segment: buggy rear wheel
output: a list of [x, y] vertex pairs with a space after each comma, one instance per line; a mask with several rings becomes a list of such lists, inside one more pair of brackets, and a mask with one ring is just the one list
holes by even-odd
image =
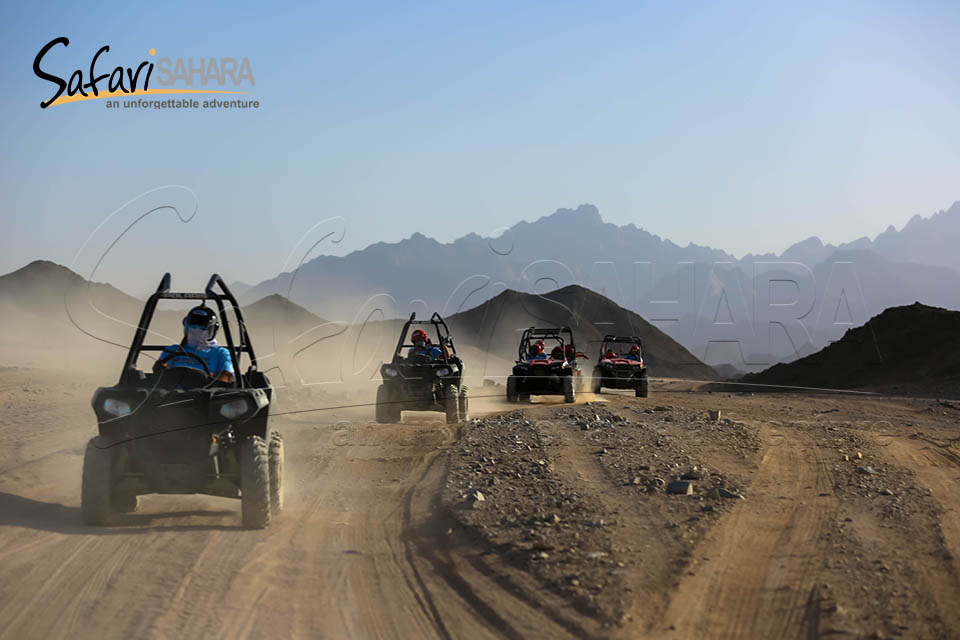
[[451, 385], [446, 389], [445, 402], [445, 411], [447, 424], [452, 424], [459, 421], [459, 406], [460, 402], [459, 397], [459, 390], [457, 385]]
[[601, 371], [598, 367], [593, 370], [593, 376], [591, 380], [591, 389], [594, 394], [599, 394], [601, 391], [602, 382]]
[[243, 440], [240, 446], [241, 504], [242, 518], [243, 525], [248, 528], [264, 528], [270, 524], [271, 515], [270, 510], [270, 478], [268, 444], [261, 437], [254, 435]]
[[111, 502], [112, 466], [113, 448], [103, 447], [98, 436], [88, 440], [84, 456], [82, 476], [81, 505], [81, 512], [82, 520], [85, 524], [102, 526], [109, 524], [112, 514]]
[[565, 403], [571, 403], [575, 402], [575, 396], [576, 394], [574, 384], [574, 380], [572, 376], [564, 376], [562, 382]]
[[459, 391], [458, 404], [459, 416], [460, 420], [468, 420], [468, 407], [469, 403], [468, 396], [468, 390], [466, 386], [461, 386]]
[[277, 515], [283, 510], [284, 502], [284, 487], [283, 483], [284, 465], [284, 451], [283, 438], [279, 432], [271, 431], [268, 451], [268, 455], [270, 490], [270, 509], [272, 515]]
[[517, 383], [517, 378], [511, 375], [507, 379], [506, 388], [506, 392], [507, 402], [514, 403], [518, 402]]
[[395, 399], [394, 394], [387, 385], [381, 384], [378, 388], [377, 392], [375, 412], [376, 414], [376, 422], [381, 423], [395, 423], [401, 421], [401, 406]]

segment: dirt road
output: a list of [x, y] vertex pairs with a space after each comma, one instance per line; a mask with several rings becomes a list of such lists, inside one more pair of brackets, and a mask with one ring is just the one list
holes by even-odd
[[[83, 446], [93, 431], [89, 379], [47, 371], [7, 369], [0, 374], [0, 638], [257, 637], [391, 638], [744, 637], [960, 636], [959, 448], [954, 441], [960, 408], [923, 401], [888, 401], [668, 392], [646, 401], [612, 394], [602, 406], [538, 404], [489, 431], [508, 435], [514, 424], [537, 437], [511, 454], [473, 466], [484, 446], [476, 423], [448, 426], [428, 414], [410, 414], [403, 425], [384, 428], [368, 423], [372, 409], [325, 416], [303, 413], [278, 420], [287, 441], [288, 510], [265, 531], [242, 530], [236, 501], [196, 496], [145, 496], [140, 511], [111, 528], [84, 528], [79, 519], [79, 482]], [[698, 489], [693, 496], [667, 496], [631, 479], [669, 476], [656, 465], [690, 465], [689, 454], [719, 480], [737, 485], [747, 499], [713, 501]], [[570, 491], [570, 512], [551, 506], [562, 525], [510, 524], [512, 500], [548, 498], [540, 482], [549, 477], [558, 491]], [[461, 511], [447, 499], [460, 484], [484, 481], [487, 508]], [[715, 431], [697, 421], [707, 408], [722, 406], [732, 424]], [[531, 565], [526, 559], [541, 538], [550, 543], [549, 557]], [[546, 471], [528, 475], [515, 471], [529, 453]], [[598, 415], [598, 426], [585, 430], [571, 411]], [[857, 472], [868, 464], [875, 474]]]
[[240, 529], [237, 501], [195, 496], [147, 496], [140, 510], [112, 528], [92, 529], [80, 525], [78, 495], [82, 449], [91, 432], [87, 388], [66, 376], [42, 379], [33, 372], [7, 372], [2, 394], [6, 406], [0, 482], [0, 638], [95, 637], [387, 637], [424, 638], [529, 636], [551, 628], [551, 623], [446, 553], [444, 519], [433, 512], [432, 501], [444, 479], [442, 466], [436, 464], [438, 454], [457, 437], [456, 430], [421, 413], [422, 421], [383, 430], [360, 422], [345, 427], [320, 420], [279, 420], [277, 426], [287, 437], [288, 510], [265, 532]]

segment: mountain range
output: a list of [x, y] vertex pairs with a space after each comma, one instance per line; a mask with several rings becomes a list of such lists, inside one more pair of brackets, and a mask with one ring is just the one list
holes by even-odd
[[709, 364], [729, 363], [747, 370], [801, 357], [839, 338], [848, 327], [862, 324], [884, 308], [916, 302], [960, 310], [960, 253], [954, 249], [960, 237], [960, 202], [928, 218], [915, 216], [899, 232], [891, 227], [873, 239], [862, 238], [833, 247], [813, 237], [793, 245], [780, 254], [748, 255], [739, 260], [722, 250], [691, 244], [683, 247], [630, 224], [621, 226], [605, 222], [595, 206], [586, 204], [573, 209], [560, 209], [533, 222], [519, 222], [495, 238], [470, 234], [445, 244], [418, 233], [397, 243], [378, 243], [341, 257], [323, 255], [304, 261], [297, 273], [287, 272], [252, 286], [241, 284], [243, 301], [252, 301], [271, 294], [281, 294], [319, 315], [351, 322], [373, 297], [388, 298], [398, 318], [413, 308], [427, 307], [450, 314], [479, 305], [507, 289], [538, 294], [576, 284], [597, 292], [645, 318]]

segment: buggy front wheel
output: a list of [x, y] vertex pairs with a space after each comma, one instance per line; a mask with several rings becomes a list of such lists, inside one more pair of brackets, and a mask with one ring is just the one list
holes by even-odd
[[469, 403], [467, 387], [461, 385], [459, 392], [458, 400], [459, 420], [468, 420], [468, 407]]
[[254, 529], [267, 527], [270, 523], [271, 518], [270, 499], [270, 471], [268, 445], [260, 436], [252, 435], [242, 441], [239, 452], [240, 459], [241, 499], [242, 522], [245, 527]]
[[648, 397], [648, 378], [645, 374], [639, 378], [635, 393], [635, 397], [642, 397], [644, 398]]
[[459, 388], [455, 385], [451, 385], [447, 390], [445, 401], [445, 412], [447, 424], [453, 424], [459, 421], [459, 406], [460, 402], [459, 397]]
[[506, 387], [506, 397], [508, 402], [513, 403], [518, 402], [517, 381], [517, 377], [511, 375], [507, 378]]
[[268, 450], [268, 457], [270, 488], [270, 506], [272, 515], [277, 515], [283, 510], [284, 502], [284, 487], [283, 483], [284, 465], [284, 451], [283, 438], [279, 432], [271, 431]]
[[574, 383], [575, 382], [572, 376], [565, 376], [562, 381], [564, 398], [566, 403], [571, 403], [575, 402], [575, 395], [576, 395]]
[[387, 385], [381, 384], [377, 391], [375, 411], [377, 423], [395, 423], [401, 421], [401, 405], [395, 400], [394, 395], [391, 390]]

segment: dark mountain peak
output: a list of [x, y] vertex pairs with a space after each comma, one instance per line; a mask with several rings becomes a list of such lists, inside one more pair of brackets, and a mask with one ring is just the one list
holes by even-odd
[[62, 292], [65, 287], [75, 287], [88, 284], [97, 287], [105, 287], [115, 290], [111, 285], [94, 282], [88, 282], [85, 278], [66, 267], [57, 263], [45, 260], [36, 260], [14, 271], [0, 276], [0, 293], [11, 293], [15, 291], [32, 294], [54, 291]]
[[297, 325], [310, 324], [317, 326], [328, 322], [280, 294], [270, 294], [254, 302], [243, 305], [243, 311], [250, 317], [256, 319], [263, 317], [277, 319], [277, 314], [282, 314], [287, 323], [293, 323]]
[[290, 306], [297, 307], [299, 306], [280, 294], [274, 293], [266, 296], [246, 305], [248, 308], [261, 307], [267, 308], [272, 307], [285, 307]]
[[887, 308], [864, 324], [846, 331], [841, 339], [813, 354], [787, 364], [779, 364], [756, 374], [747, 375], [744, 379], [750, 382], [807, 387], [836, 388], [887, 387], [897, 385], [927, 393], [945, 382], [955, 392], [957, 378], [960, 374], [960, 312], [915, 302], [908, 305]]
[[4, 278], [45, 277], [73, 277], [80, 278], [80, 276], [65, 266], [46, 260], [35, 260], [20, 268], [3, 276]]
[[459, 336], [469, 336], [472, 342], [485, 345], [497, 356], [510, 360], [515, 357], [520, 329], [531, 326], [548, 327], [570, 326], [580, 351], [591, 353], [598, 349], [604, 334], [639, 335], [644, 343], [644, 358], [659, 375], [709, 380], [717, 379], [716, 372], [702, 362], [669, 336], [635, 313], [624, 308], [601, 294], [579, 285], [570, 285], [542, 294], [530, 294], [508, 289], [478, 306], [446, 318]]

